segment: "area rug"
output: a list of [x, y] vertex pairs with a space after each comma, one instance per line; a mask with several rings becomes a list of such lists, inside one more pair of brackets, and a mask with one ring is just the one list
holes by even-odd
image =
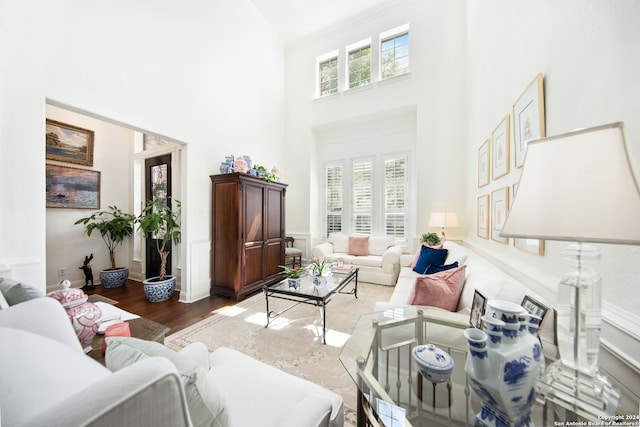
[[[165, 345], [175, 350], [182, 348], [193, 342], [202, 342], [212, 351], [221, 346], [233, 348], [280, 369], [328, 388], [341, 395], [344, 401], [346, 426], [356, 426], [356, 386], [340, 362], [339, 355], [355, 324], [362, 315], [372, 313], [376, 302], [389, 300], [393, 291], [391, 287], [359, 282], [357, 300], [353, 295], [343, 294], [336, 295], [326, 307], [327, 345], [322, 344], [322, 319], [320, 309], [312, 305], [300, 304], [272, 320], [266, 329], [266, 306], [264, 294], [260, 293], [235, 305], [221, 309], [208, 318], [165, 338]], [[289, 307], [293, 302], [269, 298], [270, 311], [278, 311]], [[352, 289], [348, 284], [346, 290]]]

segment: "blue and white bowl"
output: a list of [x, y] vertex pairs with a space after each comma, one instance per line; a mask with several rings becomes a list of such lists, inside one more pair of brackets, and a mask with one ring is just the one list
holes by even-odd
[[428, 380], [433, 383], [441, 383], [446, 381], [450, 378], [454, 365], [454, 361], [450, 355], [438, 347], [432, 344], [415, 346], [412, 351], [412, 355], [415, 360], [422, 375]]
[[174, 292], [176, 279], [172, 276], [166, 276], [166, 279], [163, 281], [156, 281], [154, 282], [149, 279], [144, 281], [144, 293], [146, 297], [149, 302], [159, 302], [167, 300], [172, 297]]

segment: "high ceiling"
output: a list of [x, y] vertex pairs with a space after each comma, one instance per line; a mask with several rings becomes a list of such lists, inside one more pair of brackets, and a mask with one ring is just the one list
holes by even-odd
[[393, 0], [275, 0], [251, 0], [262, 13], [275, 30], [285, 41], [289, 42], [298, 39], [344, 20], [354, 15]]

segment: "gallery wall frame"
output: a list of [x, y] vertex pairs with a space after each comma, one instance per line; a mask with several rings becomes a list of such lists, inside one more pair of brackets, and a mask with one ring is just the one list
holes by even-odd
[[49, 119], [46, 119], [46, 134], [45, 138], [46, 150], [46, 159], [88, 166], [93, 166], [94, 131]]
[[488, 139], [482, 143], [478, 151], [478, 188], [484, 187], [489, 184], [490, 180], [490, 140]]
[[509, 243], [509, 238], [501, 237], [500, 233], [506, 221], [509, 207], [509, 187], [505, 187], [495, 190], [491, 194], [491, 239], [500, 243], [507, 244]]
[[515, 165], [518, 168], [523, 166], [528, 141], [545, 137], [544, 95], [543, 80], [543, 73], [539, 73], [529, 84], [516, 101], [513, 106], [514, 141]]
[[492, 150], [491, 163], [492, 179], [495, 180], [508, 174], [510, 169], [510, 116], [508, 113], [492, 132], [491, 146]]
[[490, 212], [489, 195], [478, 196], [477, 205], [477, 233], [478, 237], [485, 239], [489, 239], [489, 224]]
[[101, 175], [99, 171], [71, 167], [47, 163], [46, 166], [46, 208], [95, 209], [100, 209], [100, 183]]

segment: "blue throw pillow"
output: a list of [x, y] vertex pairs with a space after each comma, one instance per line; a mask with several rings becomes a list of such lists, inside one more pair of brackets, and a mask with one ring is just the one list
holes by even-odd
[[432, 265], [443, 265], [448, 253], [448, 249], [434, 249], [423, 245], [418, 259], [413, 270], [414, 271], [420, 274], [425, 274], [426, 270]]
[[459, 266], [457, 261], [453, 263], [446, 265], [430, 265], [427, 269], [425, 273], [426, 274], [431, 274], [456, 268]]

